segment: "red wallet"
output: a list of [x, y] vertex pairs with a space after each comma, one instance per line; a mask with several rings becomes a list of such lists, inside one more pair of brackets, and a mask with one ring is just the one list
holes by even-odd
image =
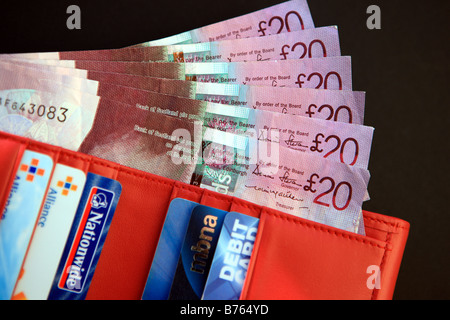
[[259, 229], [242, 294], [240, 299], [263, 300], [319, 299], [392, 299], [401, 262], [409, 231], [409, 223], [394, 217], [364, 211], [365, 236], [355, 234], [290, 215], [232, 197], [168, 179], [80, 153], [24, 138], [0, 132], [0, 210], [3, 211], [22, 153], [27, 149], [47, 154], [56, 162], [117, 180], [122, 184], [122, 192], [90, 286], [86, 299], [141, 299], [168, 207], [173, 198], [182, 198], [227, 211], [235, 211], [260, 218]]

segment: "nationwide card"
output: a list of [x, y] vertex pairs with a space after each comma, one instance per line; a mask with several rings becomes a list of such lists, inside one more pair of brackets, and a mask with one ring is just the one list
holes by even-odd
[[217, 244], [224, 219], [228, 212], [202, 205], [194, 207], [179, 258], [174, 280], [170, 291], [169, 300], [200, 300], [202, 296], [203, 291]]
[[191, 217], [192, 210], [200, 204], [180, 198], [176, 198], [171, 201], [161, 233], [158, 244], [146, 284], [141, 300], [167, 300], [169, 296], [170, 291], [187, 228]]
[[225, 218], [218, 243], [205, 287], [202, 300], [238, 300], [240, 297], [248, 268], [258, 228], [259, 219], [250, 216], [235, 212], [230, 212]]
[[53, 168], [53, 160], [47, 155], [35, 152], [29, 150], [25, 150], [20, 163], [4, 210], [0, 222], [0, 300], [7, 300], [11, 299], [16, 282], [21, 272], [22, 264], [27, 251], [30, 239], [33, 233]]
[[74, 218], [84, 187], [86, 179], [86, 174], [81, 170], [60, 164], [56, 164], [46, 197], [38, 219], [37, 223], [23, 266], [23, 271], [14, 291], [13, 299], [45, 300], [48, 296]]
[[85, 185], [66, 244], [64, 248], [48, 298], [50, 300], [83, 300], [86, 296], [91, 281], [112, 219], [122, 190], [120, 183], [118, 181], [88, 172]]

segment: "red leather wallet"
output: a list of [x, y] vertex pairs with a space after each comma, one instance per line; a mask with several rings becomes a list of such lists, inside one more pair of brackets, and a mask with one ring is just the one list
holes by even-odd
[[396, 218], [364, 211], [365, 236], [355, 234], [269, 209], [232, 197], [168, 179], [97, 158], [28, 139], [0, 132], [0, 210], [3, 211], [21, 155], [27, 149], [47, 154], [52, 157], [55, 163], [60, 163], [118, 180], [122, 186], [122, 193], [94, 274], [86, 299], [140, 299], [144, 288], [170, 201], [175, 198], [182, 198], [227, 211], [236, 211], [260, 218], [259, 230], [241, 298], [254, 300], [297, 299], [391, 299], [393, 294], [409, 230], [409, 223]]

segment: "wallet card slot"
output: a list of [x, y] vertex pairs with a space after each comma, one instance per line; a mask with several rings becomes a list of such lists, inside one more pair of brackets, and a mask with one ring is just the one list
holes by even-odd
[[379, 214], [366, 211], [363, 211], [366, 234], [366, 236], [372, 239], [378, 239], [386, 243], [387, 249], [380, 263], [379, 267], [381, 271], [381, 277], [379, 285], [384, 290], [373, 290], [372, 299], [392, 299], [398, 274], [407, 240], [409, 234], [410, 224], [403, 220]]
[[128, 299], [139, 300], [143, 291], [162, 227], [173, 190], [175, 184], [170, 180], [150, 175], [140, 171], [123, 167], [118, 168], [117, 180], [122, 184], [122, 193], [96, 270], [87, 299]]
[[195, 202], [200, 203], [202, 196], [203, 193], [201, 189], [179, 182], [175, 182], [174, 185], [173, 191], [171, 195], [170, 200], [171, 201], [176, 198], [180, 198], [191, 201]]
[[261, 217], [259, 230], [247, 276], [247, 280], [241, 298], [247, 299], [374, 299], [377, 295], [376, 291], [381, 289], [373, 287], [368, 283], [371, 275], [367, 273], [368, 268], [372, 266], [383, 269], [387, 256], [392, 249], [388, 242], [372, 239], [368, 237], [354, 234], [277, 212], [270, 209], [264, 209]]
[[256, 218], [260, 218], [263, 207], [257, 205], [241, 199], [234, 197], [230, 208], [229, 211], [237, 212], [251, 216]]
[[202, 197], [200, 201], [200, 204], [216, 208], [217, 209], [227, 211], [231, 208], [232, 201], [232, 197], [229, 196], [224, 194], [219, 193], [204, 189], [203, 192]]

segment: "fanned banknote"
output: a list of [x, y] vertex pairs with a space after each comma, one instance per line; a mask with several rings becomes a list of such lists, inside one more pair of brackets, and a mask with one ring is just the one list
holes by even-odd
[[282, 146], [299, 152], [315, 154], [328, 159], [367, 169], [369, 162], [373, 133], [373, 128], [361, 125], [348, 124], [340, 122], [333, 122], [317, 119], [309, 119], [305, 117], [265, 111], [221, 105], [212, 103], [208, 103], [204, 120], [205, 126], [220, 130], [250, 137], [259, 141], [264, 141], [278, 143]]
[[231, 62], [254, 61], [297, 59], [320, 57], [340, 56], [341, 54], [337, 27], [324, 27], [320, 28], [310, 29], [265, 37], [249, 38], [234, 40], [227, 40], [212, 42], [207, 42], [167, 46], [168, 56], [168, 61], [177, 62]]
[[364, 125], [365, 92], [353, 91], [351, 56], [341, 56], [338, 28], [333, 26], [315, 28], [306, 0], [291, 0], [251, 13], [175, 35], [122, 48], [59, 52], [48, 52], [0, 55], [0, 130], [6, 131], [81, 152], [140, 170], [236, 197], [294, 215], [360, 234], [365, 233], [362, 217], [362, 203], [368, 199], [369, 161], [374, 128]]
[[[205, 126], [217, 128], [224, 131], [255, 135], [260, 139], [270, 139], [268, 132], [273, 129], [280, 129], [280, 135], [279, 142], [288, 147], [304, 152], [313, 152], [342, 162], [367, 168], [369, 159], [372, 134], [373, 129], [360, 125], [354, 125], [338, 122], [322, 120], [271, 112], [250, 108], [219, 104], [207, 101], [203, 101], [174, 96], [165, 95], [153, 92], [109, 84], [104, 84], [99, 87], [98, 95], [103, 98], [128, 104], [149, 112], [154, 112], [189, 120], [200, 120]], [[45, 91], [51, 91], [54, 86], [54, 81], [42, 79], [37, 84], [31, 83], [29, 88]], [[14, 74], [9, 77], [11, 82], [17, 78], [21, 79], [20, 74]], [[90, 96], [80, 91], [80, 95]], [[54, 92], [55, 96], [59, 94], [58, 90]], [[99, 104], [103, 103], [99, 100]]]
[[91, 71], [88, 77], [99, 82], [99, 88], [117, 85], [124, 86], [194, 99], [235, 106], [249, 107], [254, 109], [270, 111], [335, 121], [359, 124], [364, 124], [365, 92], [359, 91], [280, 87], [264, 86], [254, 86], [238, 84], [212, 83], [157, 78], [125, 74]]
[[96, 94], [101, 94], [102, 90], [113, 90], [115, 85], [120, 85], [116, 88], [119, 92], [122, 86], [124, 86], [166, 94], [236, 106], [251, 107], [255, 109], [279, 112], [289, 114], [302, 115], [307, 117], [359, 124], [363, 124], [364, 120], [365, 92], [342, 90], [332, 90], [300, 88], [251, 86], [248, 85], [200, 82], [148, 77], [129, 74], [114, 73], [98, 71], [89, 71], [88, 79], [79, 78], [74, 75], [66, 75], [71, 69], [64, 68], [65, 74], [58, 73], [60, 67], [35, 64], [23, 64], [19, 65], [8, 62], [1, 62], [0, 67], [5, 70], [2, 78], [6, 85], [10, 85], [8, 79], [8, 72], [14, 72], [22, 75], [20, 85], [27, 87], [27, 81], [38, 81], [35, 79], [47, 79], [59, 82], [70, 87]]
[[[361, 126], [353, 126], [349, 129], [331, 129], [339, 125], [322, 126], [321, 132], [317, 131], [309, 132], [304, 129], [315, 121], [309, 122], [296, 117], [287, 118], [284, 114], [274, 115], [266, 114], [247, 108], [238, 108], [230, 106], [226, 107], [212, 103], [203, 103], [189, 99], [178, 98], [130, 88], [111, 85], [103, 85], [98, 92], [103, 97], [129, 104], [135, 105], [139, 108], [145, 110], [191, 120], [200, 120], [206, 125], [223, 126], [222, 131], [230, 123], [243, 124], [239, 129], [263, 129], [272, 128], [271, 121], [277, 119], [278, 123], [285, 123], [284, 129], [290, 134], [281, 140], [287, 146], [293, 148], [321, 153], [326, 157], [336, 158], [342, 162], [347, 162], [352, 165], [357, 164], [367, 168], [371, 142], [371, 128], [362, 136], [355, 135], [351, 137], [341, 135], [343, 131], [348, 132], [352, 130], [357, 132]], [[325, 152], [319, 147], [321, 143], [331, 145]], [[305, 146], [305, 136], [311, 134], [309, 141], [310, 146]], [[204, 118], [205, 110], [208, 106], [209, 114]], [[297, 139], [296, 135], [302, 135], [302, 140]], [[258, 137], [263, 137], [265, 133], [258, 133]]]
[[53, 66], [86, 70], [86, 77], [89, 71], [103, 71], [119, 73], [173, 79], [215, 83], [223, 83], [266, 86], [273, 86], [305, 88], [345, 90], [352, 90], [351, 56], [339, 56], [338, 57], [316, 58], [297, 60], [298, 59], [270, 61], [189, 63], [153, 62], [92, 61], [88, 60], [73, 61], [69, 60], [46, 60], [12, 59], [11, 62], [27, 64], [45, 64]]
[[364, 229], [361, 225], [361, 207], [367, 192], [367, 187], [370, 175], [368, 170], [329, 160], [306, 153], [300, 153], [275, 143], [264, 141], [249, 141], [248, 137], [213, 129], [207, 129], [203, 136], [202, 157], [202, 163], [198, 165], [192, 183], [211, 190], [236, 196], [266, 206], [301, 217], [334, 226], [346, 230], [364, 234]]
[[[163, 176], [192, 184], [192, 176], [198, 175], [199, 165], [202, 175], [201, 184], [204, 188], [210, 182], [212, 187], [224, 180], [212, 175], [209, 179], [202, 178], [217, 170], [218, 161], [222, 156], [215, 152], [214, 163], [209, 163], [209, 154], [205, 157], [205, 150], [199, 148], [209, 142], [223, 145], [216, 150], [223, 150], [223, 146], [230, 147], [232, 151], [241, 149], [246, 150], [247, 144], [236, 143], [247, 137], [236, 135], [234, 139], [224, 141], [222, 137], [226, 132], [214, 129], [215, 134], [208, 136], [208, 128], [204, 129], [200, 123], [178, 118], [162, 113], [152, 113], [146, 110], [102, 97], [97, 108], [95, 120], [89, 130], [89, 134], [82, 139], [81, 147], [74, 149], [102, 158], [135, 168], [156, 174], [163, 166], [164, 170]], [[8, 90], [6, 95], [0, 98], [6, 105], [6, 110], [10, 105], [18, 113], [14, 115], [29, 114], [37, 101], [42, 102], [36, 110], [38, 116], [44, 115], [45, 104], [42, 100], [45, 96], [45, 92], [40, 92], [23, 103], [15, 103], [20, 99], [15, 97]], [[233, 183], [233, 188], [226, 192], [238, 196], [238, 192], [247, 180], [243, 180], [244, 176], [250, 176], [248, 170], [253, 160], [259, 163], [260, 159], [243, 154], [244, 165], [226, 160], [226, 167], [230, 166], [236, 171], [241, 173]], [[47, 135], [44, 141], [67, 148], [74, 137], [81, 136], [74, 131], [69, 134], [62, 134], [59, 139], [51, 139], [51, 134]], [[65, 97], [64, 91], [55, 86], [59, 93], [53, 93], [54, 97]], [[280, 155], [294, 150], [280, 146]], [[305, 153], [296, 153], [293, 162], [303, 158]], [[268, 139], [257, 139], [258, 151], [261, 143], [268, 143]], [[46, 122], [53, 120], [53, 115], [50, 116], [51, 109], [46, 115]], [[242, 168], [247, 168], [246, 174], [242, 175]], [[66, 125], [60, 125], [58, 129], [66, 129]], [[31, 138], [42, 140], [37, 134]], [[315, 161], [322, 161], [322, 157], [315, 157]], [[335, 226], [344, 226], [340, 220]], [[295, 209], [292, 214], [301, 215]], [[283, 211], [289, 212], [287, 204]], [[246, 197], [248, 198], [251, 193], [246, 191]], [[56, 121], [62, 115], [56, 114]], [[27, 136], [27, 132], [17, 134]], [[229, 106], [217, 105], [224, 108], [229, 108]], [[238, 155], [231, 154], [234, 160]], [[332, 163], [341, 164], [336, 161], [328, 161]], [[229, 169], [224, 172], [234, 172]], [[2, 125], [3, 130], [8, 129]], [[252, 175], [257, 171], [252, 170]], [[196, 157], [202, 157], [201, 161]]]
[[[308, 177], [312, 186], [316, 183], [324, 188], [322, 178], [329, 177], [340, 183], [339, 196], [334, 202], [341, 215], [333, 214], [335, 221], [329, 216], [324, 216], [325, 209], [319, 206], [320, 212], [308, 210], [314, 199], [304, 200], [307, 205], [300, 207], [289, 206], [285, 201], [292, 202], [291, 196], [284, 198], [284, 193], [297, 194], [291, 188], [289, 184], [295, 176], [288, 177], [275, 172], [271, 166], [266, 172], [260, 167], [256, 167], [264, 157], [251, 157], [247, 152], [247, 137], [209, 128], [203, 128], [200, 122], [193, 122], [159, 113], [150, 113], [138, 108], [131, 110], [132, 106], [112, 101], [99, 109], [93, 128], [79, 151], [145, 171], [161, 175], [187, 183], [195, 184], [199, 182], [201, 187], [236, 196], [241, 196], [248, 200], [261, 203], [259, 193], [244, 191], [246, 186], [261, 185], [266, 188], [271, 175], [283, 182], [277, 196], [281, 198], [283, 206], [278, 206], [278, 210], [329, 223], [327, 224], [357, 232], [359, 224], [359, 216], [362, 202], [366, 193], [369, 174], [367, 170], [289, 149], [280, 146], [278, 165], [285, 167], [283, 161], [290, 159], [286, 167], [315, 169]], [[226, 175], [232, 173], [239, 178], [234, 181]], [[352, 188], [352, 194], [345, 199], [344, 195]], [[258, 145], [264, 146], [268, 141], [257, 141]], [[277, 203], [265, 203], [273, 207]], [[316, 197], [319, 193], [312, 192]], [[321, 178], [316, 181], [316, 175]], [[202, 178], [197, 177], [201, 172]], [[213, 145], [213, 149], [206, 147]], [[274, 190], [279, 187], [273, 185]]]

